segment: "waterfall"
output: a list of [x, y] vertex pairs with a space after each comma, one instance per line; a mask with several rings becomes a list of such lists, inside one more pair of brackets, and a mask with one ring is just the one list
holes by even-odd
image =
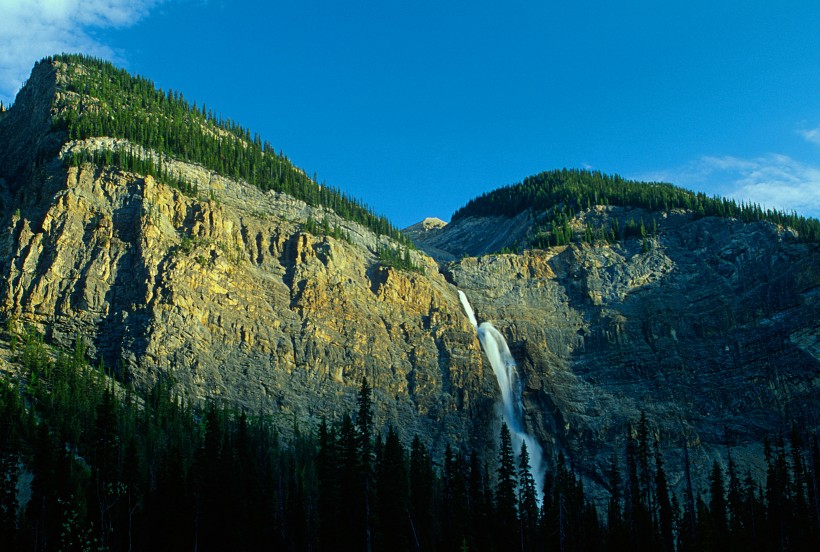
[[502, 415], [511, 433], [516, 454], [520, 451], [521, 442], [525, 442], [530, 456], [530, 470], [536, 485], [540, 499], [542, 492], [544, 470], [542, 464], [542, 449], [533, 436], [526, 432], [523, 421], [522, 383], [518, 375], [517, 367], [504, 336], [488, 321], [478, 324], [473, 310], [464, 292], [458, 291], [461, 303], [471, 323], [476, 329], [480, 343], [491, 365], [501, 392]]
[[467, 316], [470, 321], [477, 331], [478, 329], [478, 324], [473, 310], [464, 292], [458, 289], [459, 298]]

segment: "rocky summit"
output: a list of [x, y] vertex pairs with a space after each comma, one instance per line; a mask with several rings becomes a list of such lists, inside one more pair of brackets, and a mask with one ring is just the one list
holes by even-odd
[[[531, 247], [539, 215], [531, 211], [466, 216], [447, 224], [430, 218], [406, 230], [415, 247], [365, 217], [348, 216], [346, 202], [312, 200], [327, 191], [308, 181], [300, 194], [252, 182], [258, 174], [233, 172], [204, 157], [141, 136], [135, 122], [162, 119], [147, 106], [115, 132], [82, 118], [105, 114], [108, 121], [122, 122], [126, 108], [95, 90], [126, 89], [113, 78], [100, 88], [95, 65], [56, 59], [39, 62], [11, 109], [0, 118], [0, 315], [10, 325], [36, 327], [51, 343], [69, 346], [80, 335], [89, 343], [89, 354], [141, 389], [163, 380], [191, 400], [214, 400], [275, 416], [283, 427], [315, 427], [321, 416], [333, 420], [354, 408], [356, 392], [364, 375], [372, 385], [377, 425], [397, 427], [406, 441], [418, 433], [439, 456], [447, 445], [493, 452], [499, 427], [498, 389], [493, 372], [457, 296], [460, 289], [468, 296], [480, 321], [492, 321], [508, 342], [523, 382], [523, 421], [550, 459], [562, 451], [592, 486], [604, 488], [611, 456], [621, 451], [630, 427], [644, 413], [666, 456], [672, 483], [681, 484], [684, 446], [699, 477], [731, 453], [738, 463], [761, 470], [763, 438], [787, 434], [793, 427], [816, 431], [820, 412], [820, 249], [816, 242], [800, 241], [792, 228], [764, 220], [749, 222], [676, 208], [650, 210], [630, 205], [589, 205], [568, 217], [569, 243]], [[231, 143], [240, 156], [258, 146], [250, 136], [214, 125], [207, 116], [170, 114], [168, 123], [216, 143]], [[616, 240], [583, 240], [585, 229], [642, 218], [657, 224], [647, 235]], [[308, 180], [297, 168], [283, 164], [282, 183]], [[394, 262], [385, 252], [396, 251], [403, 262]]]

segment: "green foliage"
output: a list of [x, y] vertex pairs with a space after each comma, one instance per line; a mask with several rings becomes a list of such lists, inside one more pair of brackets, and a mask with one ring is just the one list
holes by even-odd
[[90, 150], [73, 151], [65, 155], [63, 160], [68, 166], [79, 167], [86, 163], [101, 166], [116, 166], [123, 170], [129, 171], [144, 175], [150, 175], [191, 197], [197, 197], [199, 193], [198, 185], [192, 183], [181, 176], [169, 173], [167, 167], [160, 162], [155, 162], [152, 156], [143, 156], [132, 146], [119, 145], [116, 149]]
[[[74, 93], [66, 110], [52, 121], [52, 129], [65, 131], [67, 139], [76, 140], [102, 136], [126, 139], [162, 155], [166, 154], [182, 161], [197, 163], [224, 176], [243, 180], [262, 189], [285, 193], [302, 200], [311, 205], [330, 208], [343, 218], [357, 222], [380, 235], [386, 235], [406, 245], [411, 243], [385, 217], [376, 215], [368, 206], [333, 187], [322, 184], [293, 165], [287, 157], [275, 151], [271, 144], [231, 120], [215, 116], [211, 110], [189, 103], [182, 94], [171, 90], [164, 92], [147, 79], [132, 75], [102, 60], [76, 54], [63, 54], [40, 62], [61, 62], [67, 64], [68, 80], [63, 86], [65, 91]], [[152, 158], [133, 159], [111, 151], [91, 154], [79, 154], [68, 159], [69, 164], [88, 162], [103, 165], [111, 165], [160, 178], [164, 181], [167, 174]]]
[[[630, 181], [617, 175], [606, 175], [597, 171], [563, 169], [539, 173], [525, 179], [520, 183], [499, 188], [471, 200], [452, 215], [452, 222], [470, 216], [503, 216], [512, 217], [529, 210], [543, 219], [533, 238], [532, 247], [569, 244], [573, 239], [568, 227], [568, 220], [593, 205], [616, 206], [639, 208], [652, 212], [685, 209], [702, 216], [732, 217], [746, 222], [766, 220], [796, 230], [801, 241], [820, 242], [820, 221], [785, 212], [763, 208], [756, 204], [739, 204], [733, 200], [692, 192], [667, 183]], [[636, 233], [644, 238], [649, 229], [641, 224], [635, 228], [626, 228], [622, 236], [617, 228], [610, 228], [608, 240], [623, 239]], [[594, 228], [585, 238], [590, 241], [597, 237]], [[653, 218], [653, 230], [658, 230]]]
[[[142, 396], [88, 364], [84, 339], [78, 338], [72, 351], [50, 351], [39, 334], [27, 328], [19, 335], [16, 376], [0, 376], [0, 543], [4, 550], [348, 550], [615, 550], [817, 550], [820, 543], [817, 500], [820, 453], [816, 434], [806, 439], [794, 431], [788, 447], [781, 438], [766, 447], [767, 474], [764, 489], [749, 476], [742, 483], [732, 459], [726, 471], [714, 463], [709, 482], [692, 509], [691, 525], [670, 492], [657, 442], [653, 470], [647, 457], [652, 424], [644, 415], [627, 435], [625, 478], [614, 453], [608, 484], [612, 493], [606, 519], [600, 518], [580, 479], [560, 452], [545, 476], [542, 508], [537, 510], [526, 445], [516, 459], [507, 427], [502, 428], [494, 463], [483, 467], [475, 450], [466, 463], [464, 454], [449, 447], [435, 469], [431, 453], [417, 435], [408, 452], [397, 429], [389, 428], [384, 436], [376, 430], [374, 390], [363, 379], [355, 409], [333, 424], [323, 419], [315, 434], [297, 429], [285, 440], [270, 417], [252, 417], [209, 402], [194, 408], [175, 392], [173, 381], [161, 379]], [[18, 502], [17, 482], [24, 471], [33, 475], [30, 497]]]
[[315, 235], [326, 235], [338, 240], [343, 240], [349, 243], [353, 243], [350, 234], [347, 230], [342, 229], [340, 225], [336, 224], [331, 225], [327, 217], [323, 217], [321, 221], [319, 222], [312, 218], [308, 218], [302, 227], [303, 231]]
[[414, 262], [411, 255], [410, 248], [406, 247], [397, 248], [390, 246], [384, 246], [379, 251], [379, 261], [382, 265], [392, 267], [397, 269], [411, 272], [424, 273], [424, 268]]
[[498, 458], [497, 479], [495, 495], [496, 499], [496, 517], [497, 527], [496, 534], [498, 546], [503, 546], [505, 542], [510, 542], [514, 540], [517, 515], [517, 495], [516, 491], [518, 485], [514, 454], [511, 442], [511, 435], [507, 424], [502, 422], [500, 434], [500, 445]]
[[538, 499], [535, 482], [531, 473], [530, 461], [526, 442], [522, 442], [519, 456], [518, 473], [518, 508], [520, 524], [521, 540], [525, 544], [524, 548], [534, 548], [537, 541], [538, 518], [539, 514]]

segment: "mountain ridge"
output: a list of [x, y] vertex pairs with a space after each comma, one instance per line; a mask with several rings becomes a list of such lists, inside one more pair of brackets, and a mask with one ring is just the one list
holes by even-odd
[[[0, 127], [0, 197], [2, 212], [0, 312], [8, 323], [34, 325], [53, 342], [70, 345], [78, 334], [89, 337], [89, 352], [141, 389], [166, 379], [191, 400], [217, 400], [312, 425], [350, 410], [363, 375], [372, 383], [379, 424], [403, 428], [405, 441], [420, 433], [439, 458], [445, 448], [490, 450], [497, 427], [495, 380], [458, 300], [457, 289], [466, 291], [480, 319], [493, 321], [508, 341], [522, 372], [526, 422], [552, 460], [565, 452], [584, 477], [603, 493], [610, 456], [624, 441], [628, 425], [645, 410], [668, 458], [669, 474], [680, 488], [682, 473], [681, 442], [691, 444], [696, 473], [704, 479], [712, 460], [726, 458], [726, 450], [759, 467], [764, 436], [787, 430], [791, 422], [817, 430], [820, 257], [817, 243], [798, 243], [790, 230], [771, 222], [744, 222], [677, 209], [652, 211], [658, 227], [626, 232], [629, 222], [649, 212], [639, 206], [597, 205], [562, 211], [559, 226], [522, 210], [515, 216], [466, 215], [411, 235], [422, 252], [370, 226], [339, 216], [332, 208], [268, 189], [123, 137], [101, 135], [73, 126], [59, 110], [59, 74], [51, 60], [39, 64]], [[380, 253], [386, 248], [406, 252], [418, 272], [390, 265]], [[624, 236], [606, 237], [617, 219]], [[131, 170], [117, 155], [143, 163]], [[540, 234], [544, 247], [531, 247]]]

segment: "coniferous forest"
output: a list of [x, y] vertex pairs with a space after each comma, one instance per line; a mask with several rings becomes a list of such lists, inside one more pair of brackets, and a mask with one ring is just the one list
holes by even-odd
[[[530, 551], [812, 551], [820, 549], [820, 448], [817, 435], [795, 429], [788, 435], [771, 435], [764, 448], [766, 472], [762, 480], [732, 458], [713, 464], [706, 483], [691, 478], [688, 443], [680, 443], [686, 470], [683, 484], [672, 487], [652, 422], [644, 414], [623, 429], [625, 447], [612, 455], [606, 480], [592, 490], [569, 459], [559, 452], [537, 481], [530, 470], [530, 450], [516, 445], [503, 422], [494, 441], [479, 450], [433, 450], [423, 436], [402, 434], [402, 428], [379, 426], [369, 381], [361, 380], [354, 410], [311, 426], [268, 413], [242, 411], [221, 403], [194, 403], [180, 394], [169, 375], [143, 390], [115, 378], [120, 371], [89, 363], [81, 335], [70, 351], [52, 350], [35, 330], [17, 327], [12, 319], [4, 331], [0, 379], [0, 550], [73, 551], [197, 550]], [[155, 176], [185, 192], [197, 196], [197, 186], [169, 172], [163, 161], [169, 157], [199, 164], [221, 174], [326, 207], [400, 243], [378, 251], [381, 265], [421, 272], [409, 252], [410, 243], [386, 220], [355, 199], [308, 176], [258, 136], [171, 91], [166, 92], [103, 61], [64, 54], [44, 61], [65, 63], [68, 71], [51, 129], [69, 141], [104, 136], [127, 139], [130, 145], [111, 150], [80, 151], [63, 159], [74, 166], [89, 162]], [[634, 182], [596, 172], [564, 170], [543, 173], [476, 198], [454, 214], [452, 220], [479, 215], [513, 216], [528, 210], [538, 215], [531, 247], [562, 245], [574, 240], [570, 218], [593, 205], [629, 206], [652, 212], [685, 209], [697, 216], [733, 217], [744, 221], [765, 220], [795, 229], [798, 240], [820, 242], [820, 221], [693, 193], [668, 184]], [[653, 218], [586, 230], [585, 242], [654, 235]], [[327, 220], [308, 219], [303, 228], [350, 240], [343, 229]], [[54, 152], [37, 152], [38, 162], [49, 160]], [[179, 250], [192, 247], [186, 236]], [[138, 146], [157, 153], [145, 156]]]
[[235, 411], [218, 404], [192, 405], [174, 393], [173, 382], [161, 381], [142, 395], [87, 362], [82, 338], [71, 351], [52, 352], [33, 330], [10, 334], [15, 370], [0, 378], [0, 541], [4, 550], [487, 550], [628, 550], [733, 551], [817, 550], [820, 543], [819, 453], [817, 435], [776, 436], [766, 447], [766, 481], [756, 482], [744, 466], [714, 464], [706, 488], [687, 485], [680, 497], [670, 488], [660, 452], [652, 439], [651, 423], [644, 415], [626, 430], [626, 449], [613, 457], [608, 477], [609, 499], [593, 501], [563, 454], [548, 467], [543, 482], [534, 482], [525, 445], [515, 451], [508, 428], [502, 424], [498, 440], [482, 451], [448, 450], [438, 459], [418, 436], [401, 435], [398, 429], [375, 427], [372, 389], [362, 380], [355, 409], [338, 420], [322, 420], [318, 427], [289, 426], [284, 433], [275, 418]]
[[[413, 246], [385, 217], [376, 214], [362, 202], [345, 194], [338, 188], [319, 183], [316, 176], [310, 177], [291, 163], [281, 152], [277, 153], [271, 144], [233, 121], [216, 115], [205, 105], [190, 104], [181, 93], [171, 90], [164, 92], [147, 79], [134, 76], [106, 61], [78, 54], [64, 54], [44, 59], [38, 63], [65, 63], [68, 79], [61, 85], [68, 93], [58, 115], [53, 118], [51, 129], [64, 132], [67, 140], [77, 140], [104, 136], [123, 139], [156, 152], [161, 157], [165, 155], [187, 162], [197, 163], [224, 176], [243, 180], [261, 189], [286, 193], [311, 205], [330, 208], [343, 218], [357, 222], [381, 235], [386, 235], [407, 246]], [[137, 157], [130, 151], [103, 152], [100, 159], [93, 159], [87, 151], [65, 160], [70, 164], [79, 164], [86, 161], [102, 161], [121, 168], [169, 180], [169, 184], [177, 184], [175, 175], [168, 175], [159, 162]], [[47, 156], [52, 152], [40, 152], [40, 156]]]
[[[452, 215], [452, 222], [470, 216], [514, 216], [528, 210], [539, 217], [543, 232], [548, 235], [546, 240], [539, 240], [536, 234], [534, 247], [564, 244], [571, 240], [568, 227], [569, 218], [583, 210], [597, 205], [641, 208], [651, 213], [683, 208], [698, 216], [712, 216], [738, 219], [745, 222], [768, 221], [796, 230], [799, 241], [820, 242], [820, 220], [763, 208], [756, 204], [739, 204], [731, 199], [708, 196], [702, 193], [695, 193], [667, 183], [651, 183], [632, 181], [616, 175], [608, 175], [595, 171], [564, 169], [544, 172], [524, 179], [521, 183], [496, 189], [471, 200]], [[635, 228], [603, 228], [601, 239], [614, 240], [636, 235], [637, 222]]]
[[[296, 168], [281, 152], [277, 153], [271, 144], [233, 121], [214, 114], [206, 105], [190, 104], [180, 92], [158, 90], [150, 80], [132, 75], [103, 60], [75, 54], [63, 54], [45, 59], [38, 63], [64, 62], [68, 74], [62, 86], [67, 93], [52, 123], [53, 130], [63, 131], [69, 141], [105, 136], [124, 139], [155, 152], [159, 158], [142, 157], [130, 149], [96, 152], [83, 151], [65, 158], [68, 164], [78, 165], [84, 162], [101, 163], [154, 176], [191, 194], [194, 188], [163, 168], [161, 159], [165, 156], [199, 164], [222, 175], [243, 180], [262, 189], [286, 193], [313, 205], [328, 207], [344, 218], [355, 221], [381, 235], [387, 235], [412, 248], [412, 243], [384, 217], [375, 214], [368, 206]], [[525, 211], [531, 211], [538, 221], [529, 246], [540, 247], [566, 244], [573, 239], [568, 229], [568, 220], [584, 209], [597, 205], [642, 208], [650, 213], [684, 208], [696, 215], [735, 218], [747, 222], [765, 220], [795, 230], [798, 241], [820, 242], [820, 221], [798, 215], [694, 192], [666, 183], [634, 181], [596, 171], [563, 169], [543, 172], [526, 178], [520, 183], [495, 189], [471, 200], [452, 215], [451, 222], [470, 216], [514, 216]], [[638, 234], [638, 222], [633, 227], [589, 229], [584, 241], [624, 239]], [[39, 157], [47, 158], [52, 152], [38, 152]]]

